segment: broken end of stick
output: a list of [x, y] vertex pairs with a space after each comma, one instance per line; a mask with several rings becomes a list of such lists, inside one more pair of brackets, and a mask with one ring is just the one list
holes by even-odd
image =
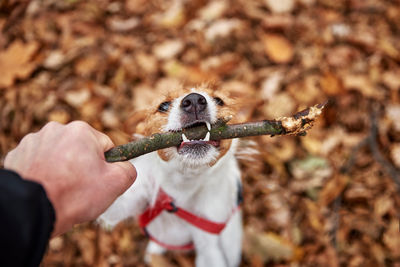
[[306, 135], [306, 131], [311, 128], [314, 122], [322, 112], [323, 108], [327, 105], [328, 101], [303, 110], [297, 113], [290, 117], [283, 117], [278, 119], [281, 123], [282, 127], [284, 130], [286, 135], [295, 135], [302, 136]]

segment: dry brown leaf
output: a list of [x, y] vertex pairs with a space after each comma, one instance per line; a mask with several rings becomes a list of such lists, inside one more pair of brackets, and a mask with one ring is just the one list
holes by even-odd
[[298, 261], [302, 256], [302, 250], [294, 245], [289, 240], [285, 239], [280, 236], [273, 233], [261, 232], [254, 229], [250, 227], [246, 227], [245, 231], [244, 244], [244, 252], [246, 257], [250, 258], [255, 257], [259, 259], [264, 263], [271, 261], [280, 261], [284, 260], [293, 261]]
[[345, 175], [336, 175], [328, 181], [323, 188], [319, 195], [318, 203], [322, 206], [326, 206], [328, 205], [339, 196], [345, 188], [350, 178]]
[[39, 44], [33, 41], [26, 44], [19, 40], [15, 40], [6, 50], [0, 52], [0, 69], [2, 70], [2, 74], [0, 76], [0, 87], [8, 87], [14, 84], [15, 79], [24, 79], [28, 77], [32, 72], [35, 68], [37, 64], [34, 62], [32, 62], [32, 58], [35, 53], [39, 48]]
[[348, 90], [353, 89], [358, 91], [364, 95], [364, 96], [369, 97], [381, 99], [383, 96], [382, 91], [377, 88], [377, 87], [371, 80], [367, 75], [357, 74], [348, 74], [343, 76], [343, 82], [344, 88]]
[[399, 235], [400, 223], [398, 218], [396, 219], [392, 219], [389, 225], [389, 226], [388, 230], [384, 233], [383, 240], [384, 244], [389, 248], [393, 257], [400, 257], [400, 233]]
[[400, 69], [397, 69], [393, 71], [388, 71], [383, 73], [382, 76], [382, 82], [388, 87], [392, 90], [396, 91], [400, 90]]
[[130, 141], [131, 140], [131, 136], [124, 132], [120, 130], [113, 130], [106, 133], [111, 139], [115, 145], [119, 145], [124, 144]]
[[400, 120], [397, 118], [400, 118], [400, 105], [398, 104], [389, 104], [385, 107], [386, 111], [386, 116], [387, 116], [389, 120], [393, 125], [394, 130], [400, 132]]
[[70, 105], [73, 107], [78, 108], [80, 107], [91, 98], [91, 93], [89, 89], [87, 88], [81, 88], [83, 89], [75, 90], [70, 90], [66, 92], [64, 96], [64, 100]]
[[324, 225], [320, 211], [319, 207], [316, 203], [309, 199], [305, 199], [306, 209], [307, 214], [306, 216], [308, 221], [310, 225], [314, 230], [318, 232], [322, 232], [323, 230]]
[[387, 38], [383, 38], [378, 41], [378, 45], [381, 50], [390, 57], [391, 57], [396, 60], [400, 59], [400, 51], [393, 45], [391, 41], [386, 39]]
[[168, 259], [168, 258], [163, 255], [153, 254], [152, 253], [149, 266], [152, 267], [172, 267], [176, 266], [172, 264]]
[[228, 5], [228, 1], [223, 0], [221, 1], [212, 1], [210, 2], [204, 7], [198, 11], [199, 17], [203, 20], [207, 21], [211, 21], [217, 19], [222, 16], [225, 11], [229, 8]]
[[103, 98], [97, 97], [99, 98], [93, 97], [89, 100], [90, 101], [85, 102], [80, 108], [81, 115], [84, 120], [88, 121], [93, 120], [100, 117], [100, 115], [99, 110], [103, 110], [106, 100]]
[[343, 91], [343, 87], [340, 78], [331, 72], [327, 72], [321, 77], [320, 82], [321, 87], [326, 94], [332, 96], [338, 95], [342, 93]]
[[86, 231], [78, 232], [74, 232], [74, 238], [76, 241], [79, 248], [82, 253], [82, 258], [85, 264], [91, 266], [94, 264], [95, 260], [96, 253], [96, 249], [94, 241], [96, 237], [96, 232], [92, 230], [84, 230]]
[[223, 38], [227, 37], [233, 32], [236, 30], [240, 29], [242, 27], [242, 23], [240, 20], [236, 19], [219, 19], [210, 25], [207, 29], [204, 34], [206, 38], [209, 42], [213, 42], [217, 40], [219, 39], [217, 38]]
[[164, 60], [173, 58], [177, 56], [184, 48], [184, 44], [181, 40], [177, 39], [169, 40], [167, 40], [161, 43], [160, 43], [153, 47], [153, 54], [159, 59]]
[[261, 87], [261, 97], [265, 100], [273, 100], [273, 99], [281, 87], [282, 85], [282, 81], [284, 80], [284, 76], [282, 72], [276, 71], [272, 73], [267, 77], [267, 78], [263, 80]]
[[281, 35], [275, 34], [266, 34], [263, 38], [264, 50], [267, 55], [273, 62], [283, 64], [288, 63], [292, 60], [294, 55], [294, 51], [293, 46], [288, 39]]
[[166, 28], [176, 28], [181, 26], [185, 21], [186, 12], [185, 14], [184, 4], [179, 0], [172, 0], [169, 5], [165, 7], [169, 7], [161, 13], [155, 14], [153, 18], [154, 23], [162, 26]]
[[397, 167], [400, 167], [400, 143], [397, 143], [393, 144], [393, 145], [391, 149], [391, 156], [392, 160]]
[[295, 1], [293, 0], [278, 0], [280, 1], [274, 0], [264, 0], [265, 3], [268, 8], [274, 13], [287, 13], [292, 11], [295, 5]]
[[329, 50], [326, 57], [327, 62], [332, 66], [341, 68], [349, 66], [358, 57], [360, 53], [354, 48], [348, 45], [339, 45]]
[[266, 118], [276, 118], [290, 115], [294, 111], [296, 106], [294, 101], [292, 97], [286, 92], [284, 92], [276, 94], [274, 98], [263, 106], [262, 110], [265, 115]]
[[97, 68], [101, 62], [99, 56], [98, 56], [94, 54], [90, 54], [84, 57], [83, 57], [76, 62], [75, 66], [75, 70], [78, 75], [84, 77], [89, 77], [91, 74], [96, 72]]
[[375, 200], [374, 205], [374, 213], [377, 218], [381, 218], [391, 210], [393, 209], [394, 205], [394, 198], [387, 194], [383, 194], [385, 195], [380, 196]]
[[54, 121], [58, 122], [62, 124], [66, 124], [67, 123], [71, 120], [71, 116], [70, 115], [66, 110], [62, 109], [58, 109], [51, 111], [48, 115], [48, 121]]
[[287, 90], [297, 101], [301, 105], [305, 106], [312, 105], [320, 99], [325, 98], [320, 94], [322, 93], [320, 87], [318, 83], [320, 80], [319, 76], [315, 75], [308, 75], [303, 79], [299, 81], [289, 84]]

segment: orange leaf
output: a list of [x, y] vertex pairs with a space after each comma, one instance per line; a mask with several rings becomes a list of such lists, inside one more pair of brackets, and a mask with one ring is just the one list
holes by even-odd
[[264, 49], [267, 55], [270, 59], [276, 63], [287, 63], [291, 61], [293, 59], [294, 53], [293, 47], [291, 43], [283, 36], [275, 34], [266, 34], [263, 41], [264, 43]]
[[7, 87], [12, 86], [16, 78], [23, 79], [28, 77], [32, 72], [37, 65], [31, 61], [32, 57], [37, 50], [39, 46], [37, 42], [32, 42], [25, 44], [21, 40], [16, 40], [5, 50], [0, 52], [0, 68], [2, 71], [2, 75], [0, 75], [0, 87]]
[[343, 191], [347, 184], [349, 179], [347, 176], [343, 175], [336, 175], [336, 176], [329, 180], [324, 187], [320, 193], [318, 202], [321, 206], [325, 206], [328, 205]]

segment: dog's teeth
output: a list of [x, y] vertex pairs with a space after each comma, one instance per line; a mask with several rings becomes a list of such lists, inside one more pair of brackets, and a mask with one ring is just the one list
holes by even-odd
[[203, 141], [207, 141], [206, 142], [210, 140], [210, 132], [207, 132], [207, 133], [204, 139], [203, 140]]
[[183, 142], [189, 142], [189, 139], [184, 135], [186, 134], [182, 134], [182, 138]]
[[209, 132], [211, 130], [211, 126], [210, 122], [205, 122], [208, 130]]

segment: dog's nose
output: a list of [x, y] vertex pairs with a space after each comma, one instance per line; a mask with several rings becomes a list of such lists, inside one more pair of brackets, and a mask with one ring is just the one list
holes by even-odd
[[205, 110], [207, 106], [207, 101], [205, 97], [197, 93], [191, 93], [182, 99], [181, 104], [180, 106], [182, 110], [188, 113], [196, 115], [196, 116]]

